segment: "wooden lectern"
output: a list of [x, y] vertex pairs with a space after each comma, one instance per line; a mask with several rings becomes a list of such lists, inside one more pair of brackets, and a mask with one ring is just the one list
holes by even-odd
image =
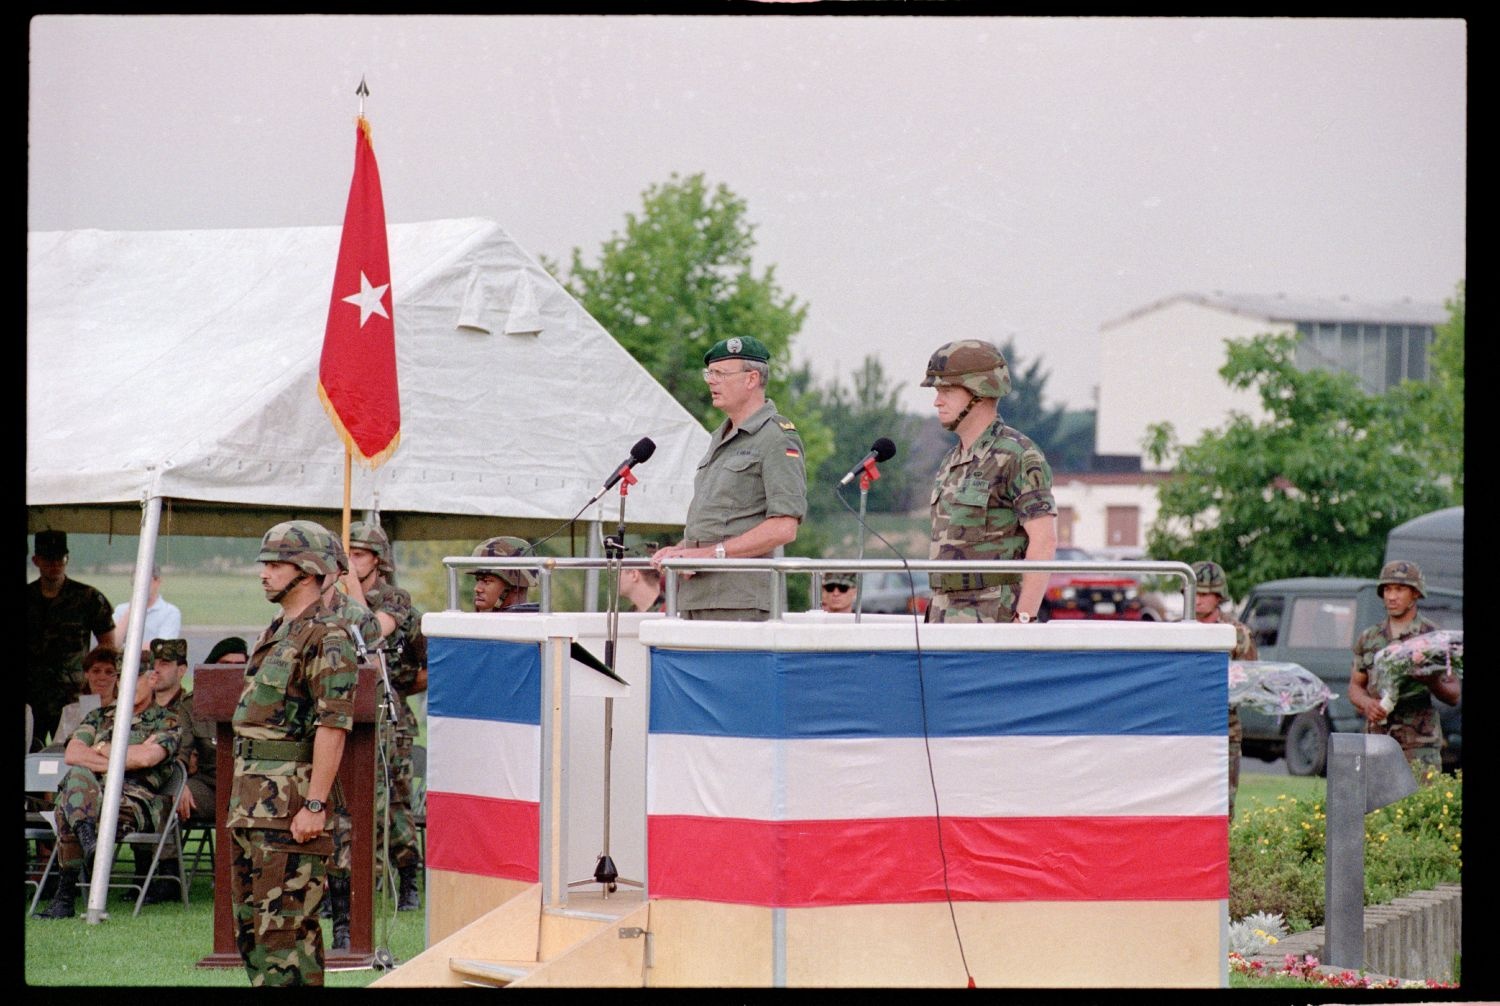
[[[354, 700], [354, 726], [344, 750], [338, 775], [353, 822], [349, 950], [326, 951], [325, 968], [360, 968], [374, 966], [373, 915], [374, 830], [377, 700], [377, 671], [373, 665], [361, 665]], [[197, 963], [201, 967], [243, 967], [236, 943], [231, 900], [230, 868], [232, 840], [224, 826], [233, 776], [233, 736], [231, 720], [244, 685], [244, 664], [202, 665], [195, 667], [193, 697], [195, 716], [217, 721], [214, 887], [214, 951]]]

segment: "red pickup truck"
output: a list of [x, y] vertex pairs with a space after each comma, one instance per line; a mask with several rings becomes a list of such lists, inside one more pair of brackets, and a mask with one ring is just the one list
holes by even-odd
[[[1051, 575], [1039, 613], [1039, 620], [1064, 619], [1147, 620], [1155, 617], [1143, 603], [1139, 583], [1133, 577], [1104, 573], [1055, 573]], [[1055, 559], [1065, 561], [1086, 561], [1094, 558], [1081, 549], [1071, 546], [1057, 546]]]

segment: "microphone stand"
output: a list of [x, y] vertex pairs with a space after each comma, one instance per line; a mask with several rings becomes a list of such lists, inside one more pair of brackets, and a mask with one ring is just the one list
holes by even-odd
[[[622, 884], [644, 889], [643, 882], [621, 877], [610, 855], [612, 737], [613, 733], [613, 696], [606, 696], [604, 700], [605, 715], [603, 737], [603, 828], [602, 847], [592, 879], [570, 882], [568, 888], [597, 883], [602, 885], [605, 899]], [[638, 482], [632, 472], [626, 468], [619, 481], [620, 509], [618, 529], [615, 538], [605, 538], [607, 619], [604, 664], [613, 672], [615, 668], [620, 589], [620, 576], [625, 550], [625, 504], [629, 486]]]
[[[865, 548], [867, 499], [871, 483], [881, 477], [875, 462], [873, 458], [864, 461], [859, 479], [860, 499], [858, 518], [860, 527], [857, 558], [863, 561]], [[863, 588], [863, 576], [858, 574], [855, 578], [856, 583], [855, 612], [856, 623], [860, 623], [862, 614]]]

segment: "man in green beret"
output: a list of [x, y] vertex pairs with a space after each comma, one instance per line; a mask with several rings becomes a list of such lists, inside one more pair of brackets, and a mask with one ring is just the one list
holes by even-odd
[[[737, 337], [719, 341], [706, 353], [704, 374], [714, 403], [728, 418], [715, 430], [704, 458], [699, 463], [682, 543], [657, 550], [651, 560], [656, 569], [669, 558], [746, 558], [767, 556], [795, 539], [800, 521], [806, 514], [806, 492], [802, 442], [794, 424], [779, 413], [765, 392], [769, 374], [769, 350], [754, 337]], [[770, 618], [772, 578], [769, 573], [700, 573], [680, 579], [677, 595], [678, 610], [685, 618], [754, 621]]]

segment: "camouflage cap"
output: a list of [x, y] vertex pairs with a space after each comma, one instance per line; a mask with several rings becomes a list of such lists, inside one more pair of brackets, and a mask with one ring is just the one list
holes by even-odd
[[1227, 578], [1224, 571], [1220, 565], [1211, 561], [1202, 561], [1191, 564], [1196, 583], [1196, 593], [1216, 593], [1222, 598], [1228, 597]]
[[[486, 540], [476, 547], [471, 554], [475, 557], [505, 557], [521, 555], [529, 553], [531, 546], [523, 539], [511, 536], [497, 536]], [[530, 570], [515, 568], [474, 568], [466, 571], [468, 575], [477, 576], [483, 574], [492, 575], [513, 586], [530, 588], [535, 582], [535, 576]]]
[[730, 338], [718, 342], [705, 353], [703, 360], [706, 365], [719, 360], [732, 359], [742, 359], [769, 362], [770, 354], [766, 346], [759, 340], [752, 336]]
[[1425, 598], [1425, 582], [1417, 564], [1406, 560], [1394, 560], [1384, 563], [1377, 584], [1377, 593], [1383, 597], [1385, 586], [1393, 584], [1408, 586], [1415, 590], [1419, 598]]
[[334, 549], [343, 552], [338, 538], [320, 524], [306, 520], [295, 520], [279, 523], [266, 532], [256, 562], [290, 562], [309, 575], [321, 577], [337, 571], [337, 554]]
[[35, 542], [34, 555], [39, 558], [52, 560], [65, 558], [68, 554], [66, 532], [54, 530], [43, 530], [35, 533]]
[[155, 638], [150, 641], [149, 650], [153, 661], [162, 660], [170, 661], [179, 664], [186, 664], [188, 660], [188, 644], [186, 639], [171, 639]]
[[1010, 393], [1012, 384], [1006, 360], [998, 348], [986, 340], [959, 340], [942, 345], [931, 357], [921, 387], [961, 386], [965, 388], [977, 397], [999, 399]]
[[842, 585], [851, 589], [855, 586], [856, 580], [855, 574], [849, 572], [839, 571], [833, 572], [825, 572], [822, 576], [822, 581], [823, 585]]
[[364, 521], [355, 521], [350, 526], [350, 548], [363, 548], [377, 556], [377, 564], [380, 571], [389, 574], [394, 574], [392, 550], [390, 540], [382, 528], [376, 523]]

